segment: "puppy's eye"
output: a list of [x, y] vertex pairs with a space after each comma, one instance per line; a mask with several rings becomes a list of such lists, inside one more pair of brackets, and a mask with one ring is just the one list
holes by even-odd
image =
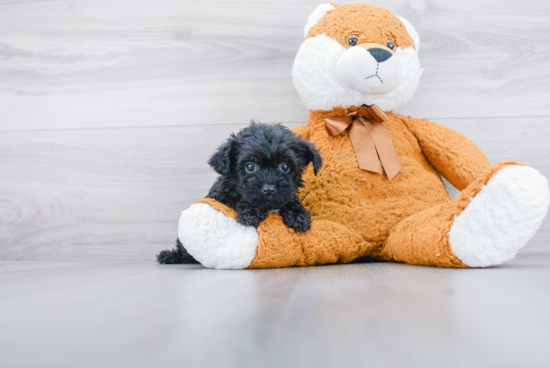
[[290, 169], [289, 165], [285, 163], [281, 163], [279, 166], [279, 169], [284, 173], [288, 173]]
[[394, 42], [393, 42], [389, 40], [387, 42], [387, 47], [391, 49], [392, 50], [396, 49], [395, 48], [395, 46]]
[[350, 35], [347, 39], [347, 44], [350, 46], [355, 46], [358, 42], [359, 41], [358, 37], [354, 35]]
[[246, 171], [250, 173], [254, 172], [256, 169], [256, 165], [252, 163], [247, 163], [245, 167]]

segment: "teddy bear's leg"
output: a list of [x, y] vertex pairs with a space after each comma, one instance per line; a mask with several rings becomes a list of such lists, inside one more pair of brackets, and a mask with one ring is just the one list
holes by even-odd
[[178, 228], [178, 238], [189, 254], [207, 268], [230, 269], [244, 269], [252, 262], [258, 242], [258, 235], [255, 228], [242, 225], [237, 222], [235, 211], [213, 199], [201, 199], [182, 212], [179, 219]]
[[178, 236], [183, 245], [194, 258], [206, 267], [222, 269], [267, 268], [301, 266], [341, 262], [348, 262], [369, 252], [374, 246], [366, 242], [360, 235], [341, 224], [326, 220], [313, 219], [310, 230], [306, 233], [297, 233], [286, 226], [278, 214], [271, 214], [256, 228], [239, 224], [236, 220], [235, 211], [212, 199], [203, 199], [192, 205], [182, 213], [179, 221]]
[[362, 236], [342, 224], [328, 220], [312, 218], [311, 229], [305, 233], [297, 233], [286, 226], [278, 215], [271, 214], [258, 228], [259, 241], [255, 256], [248, 268], [265, 268], [320, 265], [330, 263], [347, 263], [370, 252], [375, 246], [365, 241]]
[[546, 215], [550, 201], [548, 182], [536, 169], [509, 162], [493, 165], [488, 171], [462, 191], [454, 200], [416, 214], [404, 220], [394, 228], [381, 251], [377, 256], [382, 259], [399, 261], [413, 264], [432, 265], [446, 267], [486, 267], [499, 264], [514, 258], [517, 253], [535, 233]]

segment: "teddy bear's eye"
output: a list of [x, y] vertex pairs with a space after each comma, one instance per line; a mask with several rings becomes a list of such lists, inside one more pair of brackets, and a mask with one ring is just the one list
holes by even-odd
[[391, 49], [392, 50], [396, 49], [395, 48], [395, 46], [394, 42], [393, 42], [389, 40], [387, 42], [387, 47]]
[[349, 46], [355, 46], [358, 42], [359, 40], [357, 36], [353, 35], [352, 35], [348, 37], [347, 42]]

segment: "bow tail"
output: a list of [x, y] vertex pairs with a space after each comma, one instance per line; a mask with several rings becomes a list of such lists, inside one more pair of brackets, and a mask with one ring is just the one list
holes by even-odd
[[361, 169], [381, 174], [383, 173], [382, 169], [379, 162], [375, 145], [369, 129], [363, 124], [355, 120], [351, 125], [349, 133], [356, 155], [359, 166]]
[[396, 176], [402, 167], [398, 157], [389, 133], [383, 123], [374, 123], [361, 119], [367, 129], [370, 133], [373, 142], [389, 180]]

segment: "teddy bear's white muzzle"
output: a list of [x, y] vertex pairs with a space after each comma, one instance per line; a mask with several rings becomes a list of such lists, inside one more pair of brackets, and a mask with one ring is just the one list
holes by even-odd
[[403, 75], [402, 70], [397, 53], [383, 61], [379, 62], [369, 51], [357, 45], [346, 50], [338, 60], [335, 69], [335, 76], [337, 81], [345, 88], [352, 89], [365, 94], [370, 94], [374, 95], [385, 94], [394, 90], [402, 83]]

